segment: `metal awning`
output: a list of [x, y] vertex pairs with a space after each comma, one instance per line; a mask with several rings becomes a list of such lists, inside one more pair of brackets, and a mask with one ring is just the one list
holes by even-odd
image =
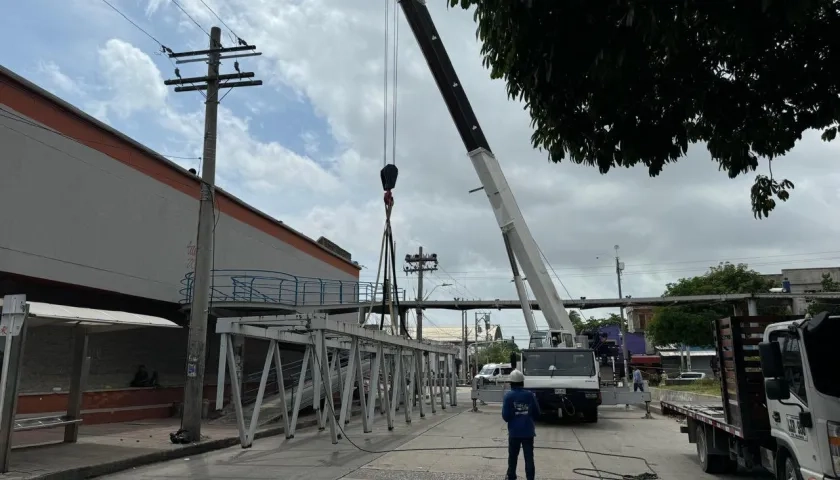
[[[85, 389], [91, 358], [87, 355], [89, 334], [118, 330], [153, 327], [174, 328], [180, 327], [175, 323], [163, 318], [124, 312], [75, 307], [36, 302], [27, 302], [24, 294], [4, 296], [0, 301], [0, 344], [2, 363], [0, 370], [0, 473], [8, 473], [11, 448], [12, 431], [64, 427], [64, 442], [73, 443], [77, 442], [81, 417], [82, 396]], [[24, 348], [28, 329], [47, 325], [70, 327], [73, 338], [67, 411], [65, 415], [42, 417], [34, 419], [16, 419], [19, 384], [23, 365]]]
[[[35, 327], [47, 325], [68, 326], [84, 326], [93, 331], [109, 331], [133, 328], [150, 327], [179, 328], [180, 326], [169, 320], [160, 317], [115, 311], [75, 307], [37, 302], [27, 302], [29, 308], [27, 323], [31, 327]], [[3, 299], [0, 297], [0, 308], [3, 304]]]

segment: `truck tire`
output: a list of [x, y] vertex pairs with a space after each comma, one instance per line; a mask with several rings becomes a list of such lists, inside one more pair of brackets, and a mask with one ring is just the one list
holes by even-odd
[[583, 417], [584, 422], [589, 423], [598, 423], [598, 411], [597, 407], [593, 407], [584, 412]]
[[781, 458], [780, 466], [777, 470], [776, 477], [779, 480], [802, 480], [799, 464], [795, 457], [786, 450], [783, 449], [782, 460]]
[[712, 474], [723, 473], [730, 473], [737, 469], [737, 463], [733, 462], [728, 456], [709, 453], [704, 425], [700, 423], [696, 429], [696, 446], [698, 459], [702, 470], [706, 473]]

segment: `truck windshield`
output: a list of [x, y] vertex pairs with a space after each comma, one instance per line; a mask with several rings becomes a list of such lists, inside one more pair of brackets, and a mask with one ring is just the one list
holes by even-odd
[[595, 376], [595, 369], [592, 351], [572, 350], [541, 350], [539, 351], [525, 351], [522, 355], [523, 374], [534, 376], [551, 376], [553, 371], [549, 368], [554, 365], [553, 376]]
[[547, 332], [543, 331], [534, 331], [530, 337], [529, 348], [538, 348], [547, 347]]
[[803, 336], [809, 364], [813, 378], [814, 387], [820, 393], [834, 397], [840, 397], [840, 384], [837, 380], [836, 360], [833, 358], [836, 347], [836, 340], [840, 334], [840, 318], [830, 318], [822, 321], [818, 328], [810, 331], [806, 329]]
[[494, 371], [494, 367], [485, 367], [478, 373], [481, 375], [491, 375], [493, 372]]

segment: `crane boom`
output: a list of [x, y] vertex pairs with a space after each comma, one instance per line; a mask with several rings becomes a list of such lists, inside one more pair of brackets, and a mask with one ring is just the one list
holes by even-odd
[[[551, 336], [571, 348], [576, 331], [541, 258], [540, 250], [525, 221], [498, 161], [493, 154], [464, 91], [423, 0], [400, 0], [400, 4], [406, 19], [419, 45], [469, 155], [493, 210], [500, 228], [513, 254], [512, 263], [517, 261], [521, 267], [549, 326]], [[525, 294], [524, 288], [517, 288], [520, 300], [527, 304], [529, 299], [521, 297]], [[532, 345], [537, 332], [533, 331], [531, 335]], [[529, 312], [526, 311], [526, 324]], [[533, 326], [529, 323], [529, 331]]]
[[503, 238], [513, 274], [513, 279], [521, 305], [529, 336], [533, 335], [537, 329], [526, 288], [523, 279], [520, 275], [519, 270], [508, 236], [503, 234]]

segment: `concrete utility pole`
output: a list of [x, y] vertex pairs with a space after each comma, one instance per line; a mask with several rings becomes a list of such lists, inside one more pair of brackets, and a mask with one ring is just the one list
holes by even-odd
[[215, 178], [217, 131], [217, 118], [220, 88], [231, 88], [262, 85], [262, 81], [228, 81], [254, 77], [254, 72], [239, 72], [239, 64], [235, 62], [236, 74], [219, 75], [219, 68], [222, 59], [245, 56], [240, 54], [225, 58], [224, 53], [256, 50], [256, 46], [248, 45], [240, 39], [240, 46], [223, 48], [221, 44], [221, 29], [214, 26], [211, 30], [209, 50], [176, 53], [170, 51], [167, 56], [178, 59], [175, 63], [207, 62], [207, 76], [185, 78], [181, 77], [179, 69], [175, 69], [176, 79], [166, 80], [164, 85], [177, 85], [174, 92], [199, 91], [206, 90], [205, 126], [199, 212], [195, 270], [191, 292], [192, 297], [181, 431], [182, 441], [200, 441], [208, 320], [214, 244], [215, 214]]
[[467, 312], [466, 310], [462, 310], [463, 340], [462, 365], [463, 374], [464, 378], [464, 382], [467, 383], [468, 377], [467, 371], [469, 363], [468, 362], [468, 355], [467, 351], [468, 343]]
[[[624, 374], [625, 384], [629, 384], [629, 358], [627, 344], [627, 330], [625, 318], [625, 310], [623, 304], [620, 307], [620, 320], [621, 318], [620, 330], [622, 337], [622, 355], [624, 359]], [[621, 279], [621, 274], [624, 268], [624, 263], [620, 261], [618, 252], [619, 250], [619, 245], [615, 245], [614, 248], [616, 253], [615, 258], [618, 289], [618, 297], [623, 299]]]
[[[428, 255], [424, 255], [422, 245], [418, 254], [407, 254], [405, 258], [406, 265], [403, 270], [407, 273], [418, 273], [417, 304], [416, 310], [417, 322], [416, 340], [422, 340], [422, 316], [423, 288], [423, 273], [427, 271], [436, 271], [438, 267], [437, 253], [433, 253]], [[433, 264], [428, 267], [427, 264]]]
[[478, 335], [479, 327], [479, 321], [485, 321], [485, 339], [487, 339], [487, 330], [489, 326], [489, 322], [490, 312], [475, 312], [474, 314], [475, 318], [474, 322], [475, 334], [474, 357], [476, 369], [476, 374], [479, 368], [478, 361], [478, 345], [479, 339]]

